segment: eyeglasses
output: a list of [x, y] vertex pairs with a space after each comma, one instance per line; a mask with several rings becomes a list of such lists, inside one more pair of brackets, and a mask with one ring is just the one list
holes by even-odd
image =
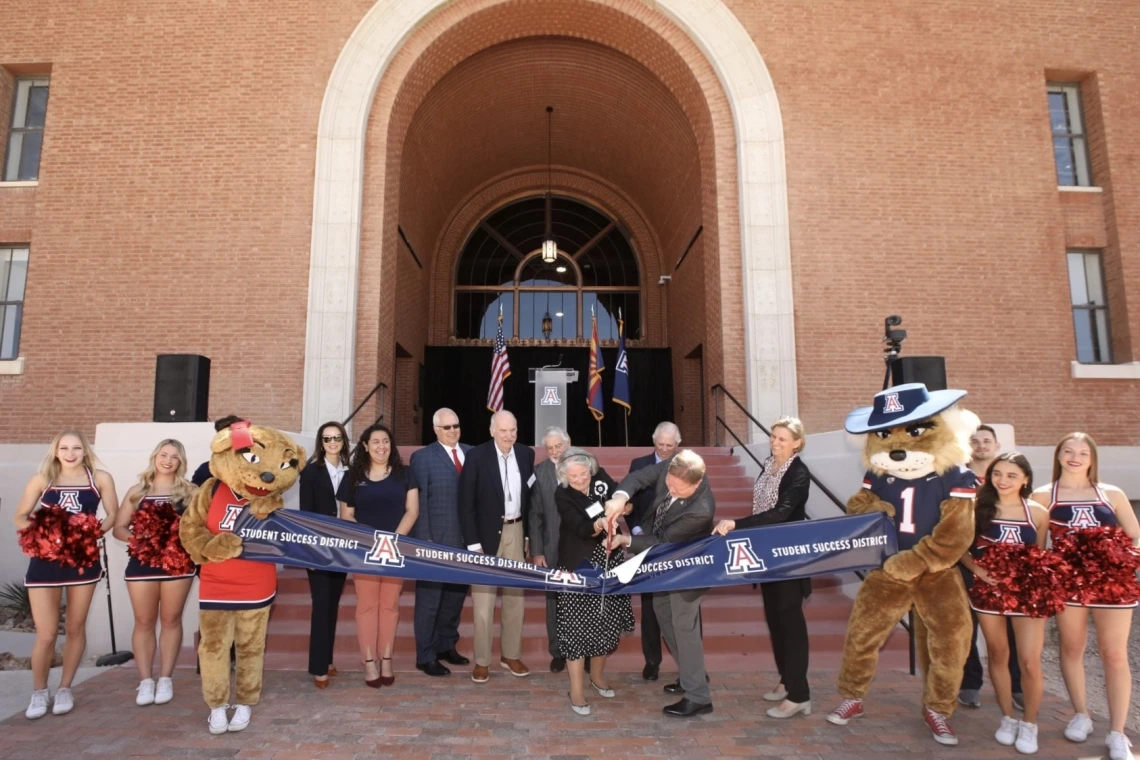
[[450, 425], [441, 425], [435, 426], [438, 428], [445, 431], [455, 430], [460, 428], [460, 425], [458, 423]]
[[342, 442], [344, 438], [340, 435], [334, 435], [330, 436], [322, 436], [322, 441], [326, 443], [333, 442]]

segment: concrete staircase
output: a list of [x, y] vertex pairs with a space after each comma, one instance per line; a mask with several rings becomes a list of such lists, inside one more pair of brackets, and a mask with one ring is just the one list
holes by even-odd
[[[702, 604], [707, 665], [710, 671], [765, 671], [774, 669], [759, 591], [747, 584], [711, 590]], [[310, 607], [307, 579], [303, 570], [284, 568], [279, 571], [278, 597], [269, 622], [266, 668], [285, 670], [306, 670]], [[859, 581], [854, 577], [824, 576], [813, 579], [814, 591], [806, 606], [811, 643], [812, 667], [837, 668], [853, 594]], [[725, 448], [698, 448], [708, 467], [708, 474], [717, 502], [717, 518], [740, 518], [751, 511], [752, 484], [738, 458]], [[546, 671], [548, 660], [544, 599], [540, 592], [526, 592], [523, 657], [534, 672]], [[361, 670], [356, 639], [354, 588], [350, 576], [341, 601], [334, 658], [339, 670]], [[414, 582], [407, 581], [401, 597], [401, 613], [394, 658], [397, 671], [413, 670], [415, 655], [413, 624]], [[630, 460], [649, 450], [611, 447], [593, 449], [602, 467], [617, 481], [626, 474]], [[616, 654], [611, 659], [612, 667], [620, 671], [640, 671], [643, 665], [638, 628], [632, 636], [624, 638]], [[884, 666], [906, 667], [908, 638], [900, 626], [891, 636], [883, 653]], [[462, 614], [459, 651], [471, 657], [474, 631], [470, 596]], [[634, 596], [635, 617], [640, 620], [640, 597]], [[401, 454], [406, 462], [412, 447], [401, 447]], [[667, 655], [664, 669], [673, 668]]]

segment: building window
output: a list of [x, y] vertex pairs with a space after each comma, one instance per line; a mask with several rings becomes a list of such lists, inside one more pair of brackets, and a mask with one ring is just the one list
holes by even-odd
[[14, 97], [3, 179], [7, 181], [19, 181], [38, 180], [38, 175], [50, 81], [46, 78], [16, 79]]
[[1047, 86], [1050, 119], [1058, 186], [1092, 186], [1092, 181], [1086, 139], [1085, 121], [1082, 110], [1079, 83], [1052, 83]]
[[[590, 339], [591, 314], [597, 315], [599, 341], [617, 341], [619, 313], [625, 324], [628, 339], [640, 338], [640, 273], [633, 247], [619, 224], [600, 210], [576, 200], [560, 197], [533, 197], [516, 201], [490, 214], [473, 230], [460, 255], [456, 275], [454, 336], [459, 339], [489, 341], [494, 339], [501, 309], [505, 337], [532, 341], [575, 342]], [[557, 243], [559, 255], [551, 265], [542, 262], [541, 251], [549, 214], [551, 234]]]
[[25, 247], [0, 247], [0, 360], [11, 360], [18, 358], [25, 286], [28, 267], [29, 249]]
[[1101, 256], [1098, 252], [1070, 251], [1067, 255], [1068, 269], [1078, 362], [1091, 364], [1112, 363], [1111, 344]]

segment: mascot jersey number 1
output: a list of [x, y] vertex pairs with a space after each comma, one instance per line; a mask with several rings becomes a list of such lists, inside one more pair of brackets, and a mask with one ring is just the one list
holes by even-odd
[[968, 459], [968, 438], [979, 424], [975, 415], [956, 406], [966, 391], [948, 390], [929, 392], [923, 383], [894, 386], [876, 395], [873, 406], [856, 410], [847, 417], [846, 432], [864, 437], [863, 460], [867, 469], [862, 489], [848, 500], [847, 508], [850, 515], [881, 511], [894, 519], [900, 551], [867, 576], [856, 597], [847, 630], [837, 689], [846, 700], [827, 719], [841, 725], [863, 714], [862, 702], [874, 677], [879, 651], [901, 618], [914, 606], [919, 620], [916, 626], [918, 658], [923, 672], [924, 720], [939, 744], [958, 743], [946, 720], [954, 709], [971, 638], [971, 619], [964, 585], [955, 565], [973, 542], [976, 476], [964, 466]]
[[[204, 700], [211, 709], [210, 733], [241, 730], [248, 725], [252, 706], [258, 703], [262, 687], [266, 630], [271, 606], [276, 593], [276, 566], [237, 559], [242, 550], [242, 539], [233, 532], [238, 519], [246, 510], [260, 520], [285, 505], [282, 496], [296, 481], [305, 459], [305, 451], [282, 432], [242, 421], [220, 431], [211, 442], [210, 469], [213, 477], [200, 488], [181, 520], [179, 534], [183, 546], [195, 562], [200, 563], [200, 639], [198, 652]], [[228, 722], [224, 712], [230, 700], [230, 651], [232, 644], [236, 652], [235, 716]]]

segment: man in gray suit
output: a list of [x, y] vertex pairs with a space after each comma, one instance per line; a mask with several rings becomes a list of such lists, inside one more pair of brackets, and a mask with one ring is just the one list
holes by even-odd
[[[433, 416], [433, 427], [438, 441], [412, 453], [410, 467], [419, 486], [420, 513], [412, 532], [414, 538], [457, 548], [464, 547], [458, 515], [458, 483], [469, 446], [459, 442], [460, 427], [457, 415], [449, 408], [440, 408]], [[414, 626], [417, 651], [415, 667], [430, 676], [447, 676], [451, 671], [438, 660], [455, 665], [467, 665], [471, 661], [456, 651], [460, 618], [467, 592], [467, 586], [416, 580]]]
[[[681, 542], [709, 535], [712, 531], [715, 508], [715, 501], [706, 477], [704, 460], [692, 450], [682, 450], [666, 461], [630, 473], [620, 484], [612, 499], [606, 505], [607, 517], [612, 519], [632, 511], [631, 496], [646, 488], [656, 488], [658, 494], [665, 492], [655, 503], [653, 508], [633, 530], [634, 536], [614, 536], [613, 545], [629, 545], [630, 551], [638, 553], [656, 544]], [[707, 680], [699, 621], [701, 598], [708, 588], [654, 594], [654, 610], [669, 649], [677, 661], [680, 676], [678, 685], [671, 684], [664, 689], [672, 694], [683, 690], [684, 696], [679, 702], [666, 706], [662, 711], [667, 715], [685, 717], [711, 712], [713, 708]]]
[[[559, 514], [554, 501], [554, 494], [559, 485], [555, 468], [571, 441], [565, 430], [559, 427], [549, 427], [544, 432], [542, 443], [549, 457], [534, 468], [536, 481], [531, 490], [530, 535], [530, 547], [534, 564], [544, 567], [557, 567], [560, 524]], [[546, 592], [546, 625], [548, 636], [548, 650], [551, 656], [550, 671], [554, 673], [563, 672], [567, 663], [558, 653], [556, 637], [557, 592]]]

